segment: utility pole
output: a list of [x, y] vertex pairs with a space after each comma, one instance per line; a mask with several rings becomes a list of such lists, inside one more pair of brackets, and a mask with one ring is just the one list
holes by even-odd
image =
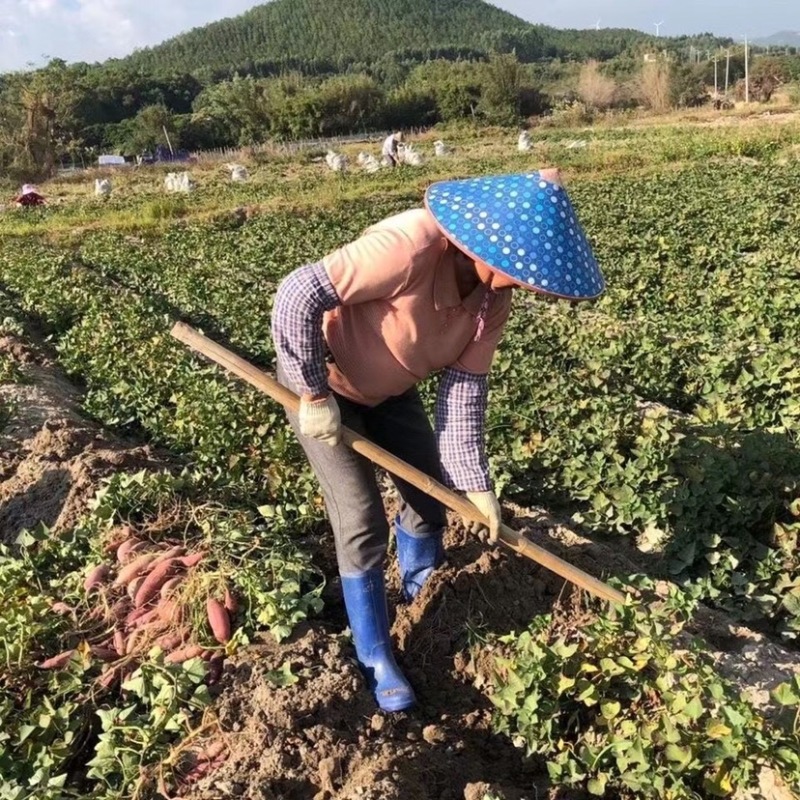
[[713, 59], [714, 65], [714, 84], [715, 88], [714, 92], [715, 100], [718, 96], [718, 58], [716, 54]]
[[727, 50], [726, 61], [725, 86], [725, 95], [727, 100], [729, 88], [730, 62], [730, 49]]
[[749, 105], [749, 59], [748, 40], [747, 35], [745, 35], [745, 102]]

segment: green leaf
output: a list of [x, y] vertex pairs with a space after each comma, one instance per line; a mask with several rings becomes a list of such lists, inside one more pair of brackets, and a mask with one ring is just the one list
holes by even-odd
[[710, 720], [706, 726], [706, 735], [711, 739], [721, 739], [732, 734], [732, 729], [723, 723], [717, 720]]
[[293, 685], [299, 681], [299, 677], [291, 672], [291, 662], [285, 661], [280, 669], [268, 672], [265, 677], [276, 686], [283, 687]]
[[682, 767], [686, 766], [692, 758], [692, 754], [690, 748], [681, 747], [673, 743], [668, 743], [665, 749], [665, 756], [670, 761], [678, 764]]
[[621, 703], [614, 701], [601, 703], [601, 714], [603, 718], [609, 721], [614, 719], [621, 711]]
[[771, 695], [775, 702], [783, 706], [795, 706], [800, 704], [800, 696], [792, 685], [788, 683], [782, 683], [772, 691]]
[[601, 774], [594, 778], [589, 780], [587, 784], [587, 788], [590, 793], [597, 796], [601, 796], [605, 794], [608, 779], [606, 775]]

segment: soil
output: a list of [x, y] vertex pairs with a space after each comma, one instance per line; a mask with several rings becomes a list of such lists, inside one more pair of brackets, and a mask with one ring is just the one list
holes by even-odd
[[0, 354], [12, 358], [19, 367], [23, 377], [23, 383], [0, 384], [0, 402], [12, 407], [11, 420], [0, 433], [0, 543], [12, 543], [21, 531], [44, 523], [57, 534], [75, 525], [99, 486], [101, 479], [119, 470], [133, 470], [157, 464], [150, 447], [125, 442], [109, 434], [79, 413], [80, 393], [63, 375], [43, 351], [35, 345], [20, 342], [15, 336], [0, 337]]
[[[485, 637], [521, 630], [535, 617], [568, 600], [572, 589], [561, 579], [516, 554], [488, 546], [468, 534], [453, 517], [446, 540], [447, 560], [412, 604], [403, 603], [393, 557], [387, 575], [397, 659], [417, 692], [419, 705], [413, 712], [391, 715], [379, 713], [358, 668], [340, 596], [331, 535], [324, 530], [310, 542], [319, 565], [329, 578], [324, 617], [300, 626], [291, 639], [279, 645], [268, 636], [231, 658], [215, 691], [214, 709], [228, 758], [212, 775], [181, 792], [192, 800], [240, 797], [249, 800], [511, 800], [583, 797], [550, 787], [543, 763], [527, 758], [508, 738], [492, 733], [492, 706], [483, 689], [494, 655]], [[12, 355], [27, 380], [24, 384], [0, 385], [0, 399], [15, 403], [14, 416], [0, 436], [0, 538], [8, 543], [24, 528], [44, 520], [56, 533], [77, 522], [103, 477], [117, 471], [164, 465], [151, 449], [115, 438], [79, 413], [80, 395], [41, 350], [10, 338], [0, 340], [0, 352]], [[769, 690], [800, 669], [800, 655], [705, 608], [691, 631], [707, 640], [720, 670], [740, 685], [769, 714]], [[646, 559], [632, 544], [591, 542], [563, 521], [536, 510], [513, 508], [509, 523], [542, 546], [601, 579], [646, 571]], [[392, 518], [396, 500], [386, 486], [387, 513]], [[281, 686], [285, 664], [297, 681]], [[787, 797], [765, 787], [760, 797]]]

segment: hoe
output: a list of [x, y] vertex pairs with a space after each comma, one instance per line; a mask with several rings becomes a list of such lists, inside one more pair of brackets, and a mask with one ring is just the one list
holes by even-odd
[[[394, 475], [401, 478], [439, 501], [451, 510], [472, 521], [488, 524], [488, 520], [468, 500], [350, 429], [343, 427], [342, 438], [347, 446]], [[296, 414], [299, 408], [299, 397], [258, 368], [184, 323], [177, 322], [171, 332], [172, 336], [270, 397]], [[510, 549], [530, 559], [599, 598], [621, 605], [625, 599], [622, 593], [531, 542], [506, 525], [502, 525], [498, 539]]]

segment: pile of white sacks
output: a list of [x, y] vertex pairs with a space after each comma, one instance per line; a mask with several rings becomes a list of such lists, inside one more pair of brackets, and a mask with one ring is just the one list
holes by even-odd
[[230, 171], [230, 178], [232, 182], [241, 183], [247, 182], [249, 179], [249, 174], [247, 169], [243, 165], [235, 164], [226, 164], [226, 168]]
[[188, 172], [181, 173], [168, 173], [165, 179], [164, 184], [166, 191], [171, 192], [178, 192], [189, 193], [196, 187]]
[[96, 179], [95, 182], [95, 191], [94, 189], [95, 196], [106, 198], [110, 197], [112, 190], [112, 185], [110, 179]]
[[347, 160], [346, 156], [342, 154], [338, 154], [333, 151], [329, 150], [326, 155], [325, 160], [330, 169], [336, 172], [345, 172], [347, 168]]
[[368, 173], [374, 173], [378, 171], [382, 168], [381, 162], [372, 155], [362, 151], [358, 153], [357, 161], [364, 171]]

